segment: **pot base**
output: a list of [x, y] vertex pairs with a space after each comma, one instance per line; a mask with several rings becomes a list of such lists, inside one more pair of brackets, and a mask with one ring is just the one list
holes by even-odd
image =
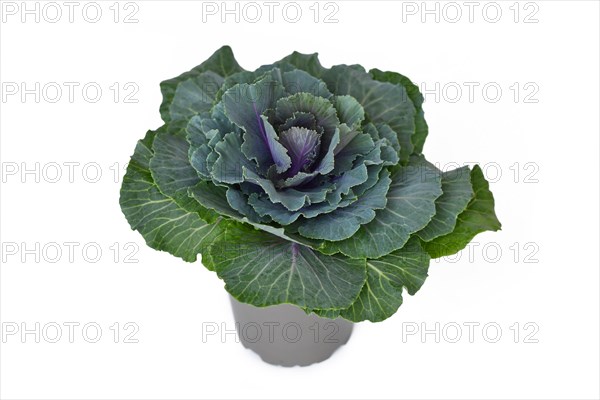
[[308, 315], [301, 309], [290, 304], [286, 304], [264, 307], [258, 307], [240, 302], [230, 296], [238, 335], [243, 345], [258, 354], [266, 363], [288, 367], [297, 366], [305, 366], [326, 360], [340, 347], [348, 342], [353, 329], [353, 323], [342, 318], [330, 319], [320, 317], [313, 313]]

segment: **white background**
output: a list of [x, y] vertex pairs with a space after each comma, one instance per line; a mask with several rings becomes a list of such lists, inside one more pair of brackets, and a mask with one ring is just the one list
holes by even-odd
[[[457, 2], [463, 18], [454, 24], [455, 8], [421, 22], [421, 1], [414, 16], [403, 2], [337, 1], [337, 23], [323, 23], [324, 9], [315, 24], [310, 2], [301, 4], [303, 14], [299, 23], [286, 22], [278, 7], [271, 24], [266, 13], [258, 23], [220, 21], [220, 13], [203, 21], [202, 2], [136, 1], [138, 23], [123, 23], [124, 16], [136, 8], [121, 5], [117, 24], [110, 2], [99, 2], [103, 13], [99, 23], [89, 23], [82, 16], [83, 1], [76, 10], [72, 24], [61, 1], [62, 19], [54, 24], [31, 15], [22, 23], [20, 1], [17, 15], [2, 15], [0, 81], [26, 85], [77, 82], [72, 104], [65, 85], [62, 99], [51, 104], [52, 91], [36, 103], [33, 93], [22, 100], [19, 93], [2, 99], [0, 115], [2, 172], [1, 211], [3, 254], [1, 273], [1, 319], [4, 326], [78, 322], [73, 343], [69, 343], [67, 327], [57, 344], [29, 335], [4, 335], [1, 345], [0, 395], [4, 398], [340, 398], [599, 398], [598, 120], [599, 100], [599, 4], [594, 1], [538, 1], [531, 5], [497, 2], [503, 15], [493, 24], [494, 9], [479, 4], [470, 23], [467, 5]], [[503, 231], [478, 235], [472, 248], [457, 259], [432, 262], [427, 283], [415, 297], [407, 296], [399, 312], [383, 323], [359, 323], [349, 343], [325, 362], [302, 369], [268, 366], [228, 335], [223, 343], [217, 335], [202, 341], [202, 323], [213, 322], [234, 328], [230, 308], [222, 282], [199, 263], [191, 264], [146, 247], [141, 236], [130, 229], [118, 206], [119, 179], [138, 138], [159, 125], [160, 83], [202, 62], [223, 44], [231, 45], [240, 64], [250, 70], [295, 51], [319, 53], [324, 66], [345, 63], [401, 72], [430, 90], [441, 89], [426, 95], [425, 111], [430, 131], [424, 154], [442, 166], [477, 162], [486, 167]], [[463, 326], [461, 340], [451, 344], [452, 329], [436, 343], [435, 335], [402, 337], [409, 325], [434, 329], [437, 322], [442, 327]], [[91, 321], [100, 325], [103, 335], [97, 343], [87, 343], [80, 328]], [[102, 97], [94, 104], [82, 97], [81, 87], [93, 81], [103, 89]], [[98, 262], [85, 260], [81, 247], [89, 243], [103, 250]], [[138, 325], [137, 343], [124, 343], [124, 323]], [[133, 104], [123, 102], [128, 81], [140, 87]], [[493, 322], [502, 328], [502, 336], [495, 344], [493, 328], [484, 336], [481, 327]], [[127, 242], [137, 244], [136, 263], [125, 262]], [[503, 90], [497, 103], [492, 88], [485, 99], [481, 88], [489, 82]], [[95, 163], [82, 175], [83, 165], [96, 162], [103, 175], [95, 184]], [[78, 242], [72, 263], [64, 242]], [[470, 344], [466, 323], [480, 323]], [[79, 163], [71, 183], [65, 162]], [[117, 344], [109, 327], [118, 321], [121, 333]], [[21, 175], [23, 167], [33, 169], [39, 161], [40, 174]], [[478, 82], [471, 102], [465, 82]], [[40, 245], [40, 260], [22, 250], [32, 248]], [[121, 90], [116, 104], [110, 86], [117, 82]], [[56, 163], [61, 165], [62, 178], [53, 184]], [[56, 246], [62, 247], [62, 257], [53, 264]], [[463, 91], [461, 99], [453, 103], [457, 84]], [[537, 23], [523, 23], [534, 10]], [[537, 325], [539, 329], [528, 341], [524, 339]], [[519, 323], [520, 334], [515, 344], [515, 323]], [[516, 99], [513, 85], [516, 81], [521, 89]], [[49, 20], [56, 11], [46, 9]]]

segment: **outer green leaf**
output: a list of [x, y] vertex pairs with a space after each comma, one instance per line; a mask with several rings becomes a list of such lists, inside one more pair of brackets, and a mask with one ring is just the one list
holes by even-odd
[[227, 291], [240, 301], [258, 306], [265, 306], [284, 303], [291, 303], [302, 307], [330, 309], [348, 307], [357, 297], [365, 281], [365, 261], [347, 258], [342, 256], [326, 256], [305, 246], [232, 222], [218, 241], [210, 247], [209, 253], [218, 275], [225, 281]]
[[424, 101], [424, 97], [420, 92], [418, 86], [412, 83], [410, 79], [396, 72], [384, 72], [377, 69], [373, 69], [368, 72], [377, 80], [384, 82], [388, 82], [398, 84], [404, 87], [416, 110], [415, 117], [415, 131], [412, 136], [411, 141], [414, 147], [413, 152], [417, 154], [422, 153], [423, 148], [428, 132], [428, 126], [425, 120], [422, 105]]
[[496, 231], [501, 229], [501, 224], [495, 215], [494, 206], [494, 199], [488, 184], [479, 166], [476, 165], [471, 172], [471, 181], [474, 193], [474, 197], [469, 203], [466, 209], [459, 215], [453, 232], [423, 244], [426, 251], [430, 254], [432, 258], [436, 258], [454, 254], [462, 249], [479, 233], [486, 231]]
[[410, 164], [404, 167], [398, 167], [392, 175], [392, 183], [387, 195], [387, 204], [385, 208], [377, 211], [373, 221], [361, 226], [357, 233], [348, 239], [337, 242], [325, 242], [322, 249], [326, 253], [330, 254], [340, 251], [344, 254], [356, 258], [378, 258], [403, 247], [408, 240], [411, 234], [423, 228], [431, 219], [435, 212], [435, 200], [442, 194], [441, 187], [441, 177], [436, 168], [429, 164], [413, 158]]
[[202, 252], [220, 232], [221, 228], [219, 220], [212, 224], [206, 223], [197, 212], [188, 211], [173, 200], [160, 192], [153, 179], [149, 169], [150, 160], [153, 154], [151, 149], [156, 132], [149, 131], [144, 139], [138, 142], [136, 149], [129, 163], [120, 194], [120, 202], [121, 208], [131, 227], [141, 233], [149, 247], [159, 250], [166, 251], [189, 262], [195, 261], [198, 253]]
[[244, 71], [244, 69], [237, 63], [232, 50], [229, 46], [223, 46], [210, 56], [208, 59], [198, 66], [192, 69], [199, 72], [211, 71], [218, 74], [222, 77], [227, 77], [236, 73]]
[[218, 75], [210, 71], [201, 73], [180, 81], [177, 85], [172, 95], [168, 99], [164, 99], [163, 102], [170, 102], [163, 109], [163, 121], [168, 122], [180, 119], [187, 120], [193, 116], [201, 113], [210, 111], [217, 93], [224, 80]]
[[283, 63], [284, 64], [290, 64], [299, 69], [303, 70], [307, 72], [311, 75], [319, 78], [326, 69], [321, 65], [318, 59], [318, 53], [308, 54], [304, 54], [294, 51], [293, 53], [287, 56], [275, 64]]
[[163, 194], [176, 199], [182, 196], [187, 197], [187, 189], [200, 181], [195, 169], [189, 163], [188, 156], [189, 144], [184, 137], [178, 136], [165, 131], [159, 131], [156, 135], [153, 142], [153, 151], [154, 155], [150, 161], [150, 169], [155, 183], [159, 188]]
[[188, 196], [188, 188], [198, 183], [199, 179], [195, 169], [190, 164], [188, 160], [188, 154], [189, 144], [183, 136], [183, 133], [175, 134], [168, 131], [163, 127], [156, 134], [153, 140], [153, 156], [150, 160], [149, 167], [155, 186], [165, 195], [175, 201], [179, 207], [190, 212], [195, 212], [207, 222], [211, 222], [215, 220], [218, 215], [206, 209]]
[[197, 76], [204, 72], [210, 71], [224, 78], [234, 73], [243, 71], [235, 59], [232, 51], [229, 46], [223, 46], [214, 53], [211, 57], [201, 64], [190, 71], [184, 73], [177, 77], [161, 82], [160, 86], [163, 98], [160, 108], [160, 113], [163, 121], [168, 122], [171, 120], [170, 107], [174, 97], [177, 88], [180, 83], [189, 79]]
[[451, 233], [454, 229], [458, 215], [464, 211], [473, 196], [473, 192], [471, 184], [469, 167], [463, 167], [455, 170], [442, 173], [442, 188], [443, 194], [435, 201], [436, 209], [436, 214], [427, 226], [416, 234], [424, 241], [430, 241], [437, 237]]
[[403, 287], [406, 287], [409, 294], [414, 295], [422, 286], [426, 278], [430, 259], [427, 253], [422, 250], [417, 240], [411, 240], [404, 248], [379, 259], [373, 260], [367, 260], [367, 280], [357, 300], [348, 308], [341, 311], [341, 316], [355, 322], [366, 320], [377, 322], [384, 320], [394, 314], [403, 302], [402, 295]]

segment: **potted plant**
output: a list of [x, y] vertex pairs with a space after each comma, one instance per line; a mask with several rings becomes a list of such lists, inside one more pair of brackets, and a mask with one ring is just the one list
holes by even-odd
[[479, 166], [441, 172], [421, 154], [428, 131], [422, 107], [423, 98], [415, 84], [401, 74], [373, 69], [367, 72], [359, 65], [338, 65], [325, 69], [316, 57], [295, 52], [279, 61], [248, 72], [238, 65], [229, 47], [222, 47], [198, 67], [160, 84], [163, 97], [160, 113], [164, 123], [137, 143], [121, 187], [120, 205], [131, 227], [141, 233], [149, 247], [168, 252], [191, 263], [201, 254], [203, 266], [218, 273], [231, 297], [238, 322], [261, 324], [295, 322], [306, 335], [313, 323], [333, 322], [340, 336], [326, 347], [323, 340], [300, 341], [242, 337], [244, 344], [261, 354], [266, 361], [286, 365], [306, 365], [326, 358], [350, 337], [351, 322], [384, 320], [396, 312], [402, 301], [402, 291], [414, 295], [426, 281], [429, 259], [457, 253], [479, 232], [501, 229], [494, 212], [494, 198]]

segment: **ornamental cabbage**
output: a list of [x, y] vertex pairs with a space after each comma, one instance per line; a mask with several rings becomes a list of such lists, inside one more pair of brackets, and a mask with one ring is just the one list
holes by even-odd
[[138, 142], [121, 187], [120, 206], [131, 227], [141, 233], [149, 247], [168, 252], [191, 263], [202, 253], [202, 263], [224, 280], [226, 290], [239, 301], [261, 307], [289, 302], [326, 318], [342, 317], [352, 321], [381, 321], [395, 313], [402, 302], [403, 287], [412, 295], [421, 288], [427, 276], [429, 259], [457, 253], [479, 232], [501, 229], [494, 212], [494, 200], [479, 166], [442, 172], [424, 158], [422, 151], [428, 131], [422, 107], [423, 97], [416, 86], [402, 74], [371, 69], [368, 73], [359, 65], [338, 65], [324, 69], [316, 56], [295, 52], [277, 62], [248, 72], [238, 65], [230, 48], [225, 45], [202, 64], [177, 77], [160, 83], [163, 99], [159, 112], [165, 124]]

